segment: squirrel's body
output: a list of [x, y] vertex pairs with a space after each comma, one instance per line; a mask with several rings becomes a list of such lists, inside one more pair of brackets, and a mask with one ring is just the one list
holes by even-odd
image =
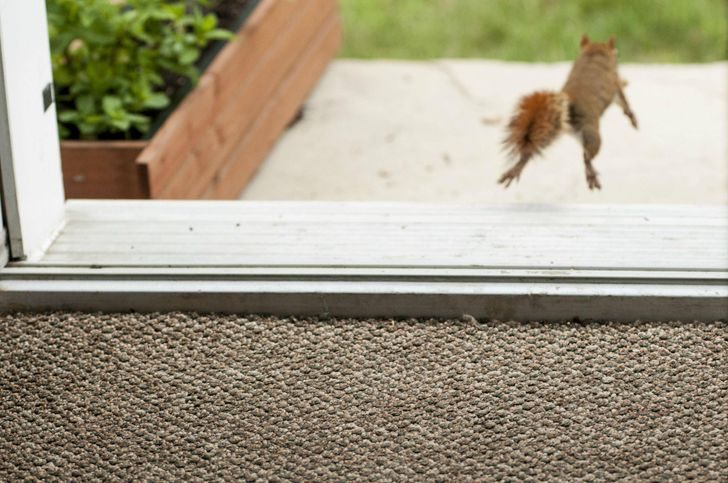
[[626, 83], [620, 79], [617, 70], [617, 58], [613, 37], [603, 44], [589, 42], [587, 37], [583, 35], [581, 43], [581, 54], [574, 64], [561, 92], [540, 91], [520, 99], [516, 112], [508, 125], [508, 134], [504, 142], [512, 155], [518, 159], [517, 163], [498, 180], [507, 187], [514, 179], [518, 179], [523, 168], [532, 157], [538, 154], [566, 130], [571, 130], [580, 138], [583, 146], [587, 181], [590, 189], [601, 188], [591, 162], [600, 149], [599, 121], [602, 115], [612, 102], [618, 102], [636, 129], [637, 122], [621, 89]]

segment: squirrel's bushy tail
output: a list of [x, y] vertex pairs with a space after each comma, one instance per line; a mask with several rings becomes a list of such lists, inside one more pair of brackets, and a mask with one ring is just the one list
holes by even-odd
[[539, 91], [521, 98], [514, 114], [507, 127], [507, 135], [503, 142], [510, 155], [521, 160], [526, 160], [538, 154], [559, 136], [566, 126], [568, 121], [568, 97], [565, 93], [549, 91]]

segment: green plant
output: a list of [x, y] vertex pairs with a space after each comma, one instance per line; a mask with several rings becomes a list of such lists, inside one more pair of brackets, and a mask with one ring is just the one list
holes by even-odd
[[60, 133], [63, 138], [98, 139], [130, 139], [142, 137], [149, 129], [152, 115], [168, 106], [170, 100], [167, 85], [176, 78], [186, 78], [193, 82], [200, 76], [195, 64], [204, 48], [213, 40], [231, 38], [230, 32], [217, 28], [217, 16], [202, 9], [208, 4], [205, 0], [189, 1], [139, 0], [47, 0], [49, 27]]

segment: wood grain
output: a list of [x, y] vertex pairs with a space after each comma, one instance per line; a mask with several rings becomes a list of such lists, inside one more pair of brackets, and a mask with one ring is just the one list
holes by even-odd
[[341, 36], [341, 26], [338, 14], [332, 13], [325, 26], [317, 35], [316, 39], [297, 63], [295, 70], [288, 75], [251, 128], [225, 159], [223, 165], [204, 193], [203, 198], [212, 199], [226, 199], [237, 198], [256, 170], [265, 159], [286, 127], [293, 118], [301, 105], [320, 77], [330, 60], [340, 48]]
[[[216, 143], [213, 150], [192, 149], [196, 153], [177, 164], [174, 173], [168, 170], [158, 171], [158, 177], [155, 182], [159, 184], [159, 190], [153, 192], [157, 198], [171, 199], [186, 198], [198, 198], [206, 192], [220, 170], [260, 116], [264, 113], [284, 81], [289, 87], [299, 81], [290, 79], [290, 75], [320, 33], [326, 26], [327, 19], [334, 15], [336, 4], [334, 0], [311, 0], [295, 11], [288, 12], [290, 19], [280, 16], [281, 10], [271, 10], [270, 14], [278, 14], [274, 21], [288, 25], [266, 50], [263, 57], [247, 74], [239, 73], [244, 82], [234, 79], [220, 80], [220, 95], [226, 97], [215, 102], [216, 114], [207, 130], [215, 132]], [[268, 21], [256, 31], [262, 34], [264, 30], [281, 30], [281, 26]], [[238, 186], [230, 192], [241, 192], [247, 178], [238, 178]], [[303, 98], [292, 101], [296, 103], [295, 110], [303, 103]], [[235, 89], [231, 90], [223, 86], [235, 83]], [[267, 152], [259, 155], [260, 163]], [[281, 129], [275, 135], [280, 135]]]
[[98, 142], [74, 141], [62, 141], [61, 148], [62, 168], [66, 198], [125, 199], [144, 199], [150, 196], [145, 167], [134, 163], [137, 157], [147, 145], [147, 141], [102, 141]]

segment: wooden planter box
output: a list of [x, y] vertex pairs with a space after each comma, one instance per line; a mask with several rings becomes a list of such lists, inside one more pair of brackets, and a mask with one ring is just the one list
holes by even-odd
[[239, 30], [235, 39], [226, 45], [205, 71], [197, 85], [149, 141], [120, 142], [94, 141], [63, 141], [61, 147], [66, 198], [236, 199], [295, 115], [340, 46], [341, 27], [336, 0], [262, 0]]

